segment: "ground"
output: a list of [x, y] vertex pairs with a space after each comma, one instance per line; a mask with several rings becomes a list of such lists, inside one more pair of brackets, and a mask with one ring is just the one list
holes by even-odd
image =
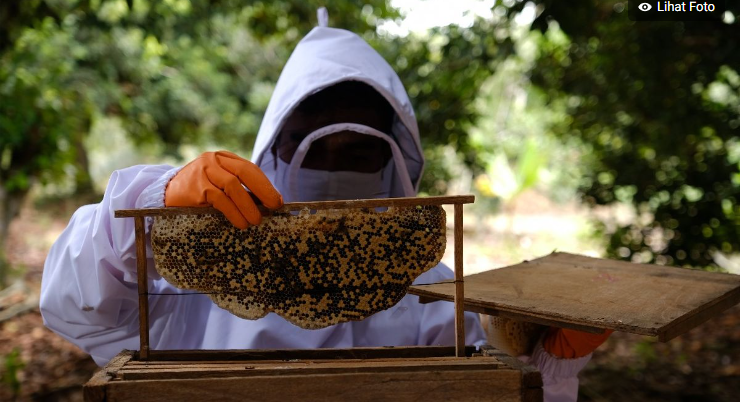
[[[735, 307], [686, 334], [666, 343], [658, 343], [651, 338], [620, 333], [616, 333], [597, 350], [592, 361], [581, 374], [580, 401], [734, 401], [740, 393], [740, 307]], [[526, 194], [504, 215], [486, 216], [473, 209], [466, 215], [465, 252], [466, 274], [497, 267], [544, 255], [555, 249], [591, 255], [599, 255], [600, 243], [588, 236], [589, 221], [594, 215], [575, 204], [561, 205], [553, 204], [537, 193]], [[81, 385], [90, 378], [96, 367], [92, 359], [73, 345], [44, 327], [37, 306], [0, 323], [0, 400], [51, 400], [73, 401], [82, 400]], [[39, 292], [44, 261], [49, 248], [68, 221], [78, 201], [62, 201], [40, 204], [29, 203], [12, 226], [7, 253], [11, 263], [19, 268], [15, 279], [21, 279], [27, 290], [10, 296], [4, 305], [34, 299]], [[14, 399], [12, 381], [18, 380], [20, 387]], [[451, 262], [451, 253], [447, 253], [444, 261]]]
[[736, 401], [740, 391], [740, 308], [735, 307], [689, 332], [666, 343], [659, 343], [651, 338], [622, 333], [616, 333], [594, 353], [592, 361], [581, 373], [580, 401]]

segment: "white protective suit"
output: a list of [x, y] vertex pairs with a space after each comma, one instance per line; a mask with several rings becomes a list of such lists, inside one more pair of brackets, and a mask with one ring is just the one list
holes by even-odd
[[[124, 349], [138, 349], [138, 305], [133, 218], [114, 218], [114, 210], [163, 206], [165, 186], [178, 170], [169, 165], [129, 167], [112, 173], [102, 203], [80, 207], [49, 252], [44, 269], [40, 307], [46, 325], [90, 354], [100, 366]], [[241, 319], [218, 307], [205, 295], [169, 296], [150, 295], [150, 345], [154, 349], [340, 348], [397, 345], [454, 345], [454, 304], [446, 302], [420, 304], [416, 296], [407, 295], [395, 306], [359, 322], [349, 322], [318, 330], [307, 330], [294, 326], [273, 313], [254, 321]], [[316, 27], [300, 42], [283, 71], [268, 108], [255, 145], [253, 159], [290, 202], [290, 175], [279, 169], [269, 149], [286, 118], [302, 99], [330, 85], [347, 80], [361, 81], [372, 86], [390, 102], [397, 115], [393, 130], [395, 153], [383, 175], [391, 196], [415, 195], [424, 164], [415, 116], [404, 88], [394, 71], [374, 50], [355, 34], [339, 29]], [[590, 357], [570, 360], [556, 360], [539, 347], [529, 361], [542, 370], [547, 400], [575, 400], [578, 386], [577, 374]], [[149, 293], [182, 293], [156, 274], [148, 247]], [[485, 344], [485, 337], [477, 315], [468, 313], [466, 317], [467, 344]], [[429, 283], [451, 278], [452, 270], [441, 264], [417, 278], [416, 283]], [[299, 149], [293, 160], [306, 154]]]

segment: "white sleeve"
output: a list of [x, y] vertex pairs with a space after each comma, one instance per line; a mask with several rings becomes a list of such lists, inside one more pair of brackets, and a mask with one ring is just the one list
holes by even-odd
[[520, 356], [519, 359], [537, 368], [542, 376], [543, 382], [544, 402], [574, 402], [577, 400], [579, 383], [578, 374], [589, 361], [591, 359], [592, 353], [579, 358], [569, 359], [561, 359], [551, 355], [544, 350], [540, 341], [535, 347], [531, 356]]
[[[454, 303], [443, 301], [437, 301], [423, 305], [417, 345], [429, 346], [440, 345], [448, 346], [455, 345], [455, 320]], [[486, 336], [480, 321], [480, 316], [475, 313], [465, 312], [465, 325], [466, 345], [480, 346], [486, 343]], [[415, 280], [413, 284], [434, 283], [454, 277], [452, 270], [444, 264], [440, 264], [431, 270], [424, 273]]]
[[[92, 355], [98, 364], [104, 363], [125, 348], [138, 349], [138, 295], [136, 283], [136, 256], [133, 218], [114, 218], [114, 210], [163, 206], [165, 185], [178, 169], [164, 165], [154, 166], [135, 166], [114, 172], [110, 178], [103, 200], [98, 204], [83, 206], [75, 212], [67, 227], [53, 245], [46, 260], [43, 273], [40, 306], [45, 325]], [[154, 341], [151, 347], [156, 348], [157, 344], [185, 346], [187, 339], [176, 332], [184, 329], [185, 321], [172, 317], [173, 312], [191, 308], [190, 297], [150, 297], [150, 332]], [[150, 273], [149, 288], [151, 292], [170, 287], [154, 273], [150, 247], [147, 251]]]
[[[446, 301], [437, 301], [425, 305], [421, 319], [418, 345], [431, 346], [441, 345], [442, 346], [450, 346], [455, 345], [455, 327], [454, 304]], [[466, 345], [480, 346], [485, 344], [485, 334], [481, 325], [479, 315], [475, 313], [466, 312], [464, 317], [465, 319], [465, 331]]]

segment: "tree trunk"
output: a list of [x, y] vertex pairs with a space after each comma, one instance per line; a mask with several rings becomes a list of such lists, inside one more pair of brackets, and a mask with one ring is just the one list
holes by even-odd
[[91, 123], [89, 118], [85, 124], [86, 130], [80, 130], [79, 133], [74, 140], [75, 144], [74, 143], [76, 154], [76, 164], [77, 172], [75, 176], [75, 192], [78, 194], [92, 194], [94, 191], [92, 179], [90, 173], [90, 167], [89, 160], [86, 148], [84, 144], [84, 140], [91, 128]]
[[10, 266], [7, 260], [6, 251], [7, 240], [9, 233], [10, 224], [20, 213], [21, 208], [29, 190], [13, 191], [8, 191], [0, 186], [0, 289], [4, 288], [7, 284], [7, 277], [10, 270]]

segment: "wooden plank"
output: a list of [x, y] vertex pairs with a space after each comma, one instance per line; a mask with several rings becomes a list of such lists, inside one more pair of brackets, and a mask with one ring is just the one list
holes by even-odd
[[[252, 360], [283, 360], [336, 359], [411, 358], [453, 356], [456, 348], [445, 346], [416, 346], [414, 347], [385, 347], [338, 349], [323, 348], [319, 349], [306, 349], [262, 350], [258, 349], [246, 350], [150, 350], [150, 361], [216, 361], [237, 360], [241, 361]], [[466, 356], [471, 356], [476, 350], [475, 346], [470, 346], [466, 349]]]
[[132, 367], [120, 370], [117, 378], [124, 380], [181, 379], [269, 376], [335, 374], [358, 373], [393, 373], [426, 372], [440, 370], [448, 371], [495, 370], [506, 366], [494, 357], [480, 357], [473, 359], [462, 359], [454, 357], [454, 360], [426, 359], [407, 360], [403, 359], [396, 359], [389, 361], [347, 361], [335, 360], [327, 362], [315, 361], [283, 362], [277, 362], [269, 364], [259, 364], [245, 363], [238, 367], [233, 365], [210, 367], [205, 367], [197, 362], [177, 365], [150, 367]]
[[181, 367], [185, 365], [203, 367], [241, 367], [247, 364], [257, 369], [279, 367], [283, 367], [287, 362], [301, 366], [306, 364], [317, 367], [362, 366], [373, 367], [377, 366], [390, 367], [420, 364], [439, 364], [460, 365], [484, 363], [489, 364], [496, 362], [489, 359], [475, 358], [458, 359], [454, 356], [437, 356], [433, 357], [404, 357], [360, 359], [339, 359], [335, 358], [309, 359], [265, 360], [233, 360], [201, 361], [197, 360], [187, 361], [139, 361], [133, 360], [128, 362], [121, 370], [148, 368], [157, 369], [171, 367]]
[[423, 291], [422, 290], [422, 294], [418, 294], [419, 299], [417, 301], [421, 304], [426, 304], [440, 301], [442, 300], [433, 296], [427, 296], [423, 294], [427, 292]]
[[115, 377], [120, 369], [126, 364], [131, 361], [134, 356], [133, 351], [124, 350], [124, 351], [115, 356], [106, 366], [98, 370], [88, 382], [83, 385], [83, 397], [86, 402], [101, 402], [106, 401], [106, 387], [111, 379]]
[[[264, 214], [275, 213], [287, 213], [293, 211], [305, 209], [314, 210], [360, 208], [373, 208], [399, 206], [448, 205], [452, 204], [456, 205], [474, 203], [475, 195], [458, 195], [456, 196], [414, 197], [388, 198], [384, 199], [349, 200], [287, 203], [281, 208], [272, 212], [263, 208], [260, 209]], [[188, 214], [219, 214], [220, 212], [214, 208], [208, 207], [169, 207], [163, 208], [128, 209], [116, 210], [114, 216], [117, 218], [143, 216], [177, 215]]]
[[464, 305], [464, 291], [463, 268], [463, 211], [461, 203], [454, 206], [454, 264], [455, 286], [455, 296], [454, 300], [455, 306], [455, 323], [456, 355], [459, 357], [465, 357], [465, 336]]
[[[284, 367], [287, 361], [298, 366], [310, 365], [316, 368], [358, 365], [383, 366], [391, 366], [425, 364], [438, 364], [461, 365], [470, 364], [471, 360], [459, 359], [454, 356], [444, 356], [442, 357], [396, 358], [350, 359], [317, 359], [265, 360], [215, 361], [130, 361], [120, 370], [156, 370], [172, 368], [192, 367], [201, 369], [222, 368], [243, 369], [246, 365], [253, 369], [271, 369], [277, 367]], [[485, 364], [502, 363], [496, 361], [486, 360]], [[485, 361], [477, 359], [472, 361], [474, 364]]]
[[[740, 302], [740, 276], [687, 269], [600, 259], [563, 253], [554, 253], [543, 258], [466, 277], [466, 307], [475, 306], [502, 315], [513, 314], [526, 321], [564, 327], [576, 325], [655, 336], [664, 341], [681, 334], [732, 306]], [[455, 284], [449, 281], [436, 284], [411, 286], [410, 293], [420, 295], [427, 299], [454, 300]]]
[[[464, 306], [465, 311], [507, 318], [549, 326], [553, 326], [598, 334], [604, 333], [605, 329], [592, 326], [588, 326], [569, 322], [565, 322], [559, 319], [553, 319], [508, 311], [499, 309], [498, 307], [492, 307], [487, 303], [479, 303], [466, 298]], [[425, 287], [428, 285], [418, 285], [418, 287], [410, 287], [409, 293], [419, 296], [419, 302], [423, 304], [442, 301], [449, 302], [454, 301], [454, 295], [442, 294], [437, 293], [434, 289], [430, 290]], [[451, 282], [440, 282], [443, 283], [453, 283]]]
[[694, 310], [671, 322], [658, 330], [658, 339], [662, 342], [666, 342], [682, 334], [715, 317], [724, 311], [732, 307], [740, 302], [740, 292], [728, 292], [715, 300], [710, 302], [705, 305], [699, 306]]
[[509, 367], [522, 372], [523, 376], [523, 385], [529, 387], [542, 387], [543, 385], [541, 374], [539, 372], [535, 367], [527, 364], [489, 345], [483, 345], [480, 349], [482, 356], [494, 357], [501, 362], [505, 364]]
[[184, 400], [242, 401], [249, 400], [272, 401], [300, 400], [305, 401], [376, 401], [381, 400], [434, 402], [439, 401], [522, 401], [521, 372], [514, 370], [496, 370], [446, 371], [438, 371], [398, 373], [362, 373], [268, 376], [194, 379], [180, 380], [156, 380], [111, 382], [108, 386], [108, 400], [112, 402], [123, 401], [161, 401]]
[[145, 216], [137, 216], [135, 219], [135, 235], [137, 259], [137, 283], [139, 300], [139, 325], [140, 345], [139, 358], [143, 360], [148, 359], [149, 351], [149, 319], [148, 296], [147, 264], [146, 251], [145, 220]]
[[[438, 361], [434, 362], [413, 362], [407, 365], [398, 363], [392, 364], [383, 364], [375, 362], [363, 362], [352, 365], [326, 364], [321, 364], [315, 361], [304, 361], [300, 362], [290, 362], [290, 366], [286, 366], [286, 362], [270, 364], [260, 364], [252, 363], [209, 365], [196, 362], [151, 366], [131, 366], [123, 368], [118, 372], [119, 378], [131, 379], [128, 375], [132, 373], [143, 376], [151, 373], [162, 376], [158, 378], [169, 378], [163, 373], [172, 373], [176, 376], [182, 373], [194, 373], [193, 377], [205, 377], [204, 372], [213, 377], [238, 376], [273, 375], [294, 374], [307, 370], [324, 374], [328, 373], [365, 371], [370, 372], [383, 372], [398, 371], [401, 367], [403, 371], [416, 371], [438, 367], [453, 370], [483, 369], [492, 370], [505, 367], [501, 362], [494, 361], [488, 362], [482, 361], [465, 365]], [[237, 374], [223, 374], [234, 372]], [[458, 360], [465, 360], [459, 358], [453, 357]], [[210, 375], [215, 372], [219, 374]]]
[[512, 357], [489, 345], [482, 345], [481, 350], [482, 356], [488, 356], [495, 357], [502, 362], [522, 373], [522, 402], [538, 402], [543, 401], [544, 396], [543, 391], [543, 384], [542, 377], [538, 370], [533, 366], [525, 364], [516, 358]]
[[554, 325], [563, 328], [571, 329], [589, 333], [600, 334], [604, 333], [605, 329], [601, 328], [571, 323], [560, 322], [552, 320], [512, 312], [491, 310], [483, 308], [478, 311], [481, 314], [485, 314], [522, 321], [543, 325], [553, 326]]
[[[232, 360], [233, 356], [241, 359], [247, 351], [195, 351], [210, 353], [210, 357], [227, 358], [208, 362], [194, 361], [145, 362], [132, 360], [133, 352], [125, 351], [113, 359], [92, 381], [101, 392], [89, 394], [98, 400], [117, 401], [214, 400], [262, 400], [267, 401], [302, 400], [343, 401], [349, 399], [357, 400], [440, 401], [452, 400], [467, 401], [489, 400], [504, 401], [541, 401], [541, 379], [536, 369], [499, 353], [495, 349], [483, 347], [474, 357], [461, 358], [449, 356], [405, 358], [399, 356], [410, 354], [423, 355], [426, 348], [449, 353], [454, 348], [399, 347], [395, 348], [365, 348], [360, 354], [371, 352], [392, 351], [391, 356], [368, 359], [338, 359], [336, 355], [354, 355], [354, 349], [321, 349], [319, 354], [323, 359], [301, 361], [295, 360]], [[261, 358], [278, 353], [292, 351], [266, 350], [254, 355]], [[298, 354], [313, 352], [317, 350], [297, 350]]]
[[318, 367], [333, 367], [339, 365], [359, 365], [363, 364], [393, 366], [407, 364], [427, 363], [459, 365], [466, 364], [470, 360], [460, 359], [454, 356], [436, 357], [400, 358], [347, 359], [304, 359], [274, 360], [202, 361], [129, 361], [121, 370], [138, 369], [149, 369], [156, 370], [164, 368], [179, 368], [185, 365], [204, 368], [222, 368], [226, 367], [243, 368], [246, 364], [256, 369], [260, 369], [264, 368], [269, 369], [276, 366], [283, 367], [287, 361], [300, 366], [309, 364]]

